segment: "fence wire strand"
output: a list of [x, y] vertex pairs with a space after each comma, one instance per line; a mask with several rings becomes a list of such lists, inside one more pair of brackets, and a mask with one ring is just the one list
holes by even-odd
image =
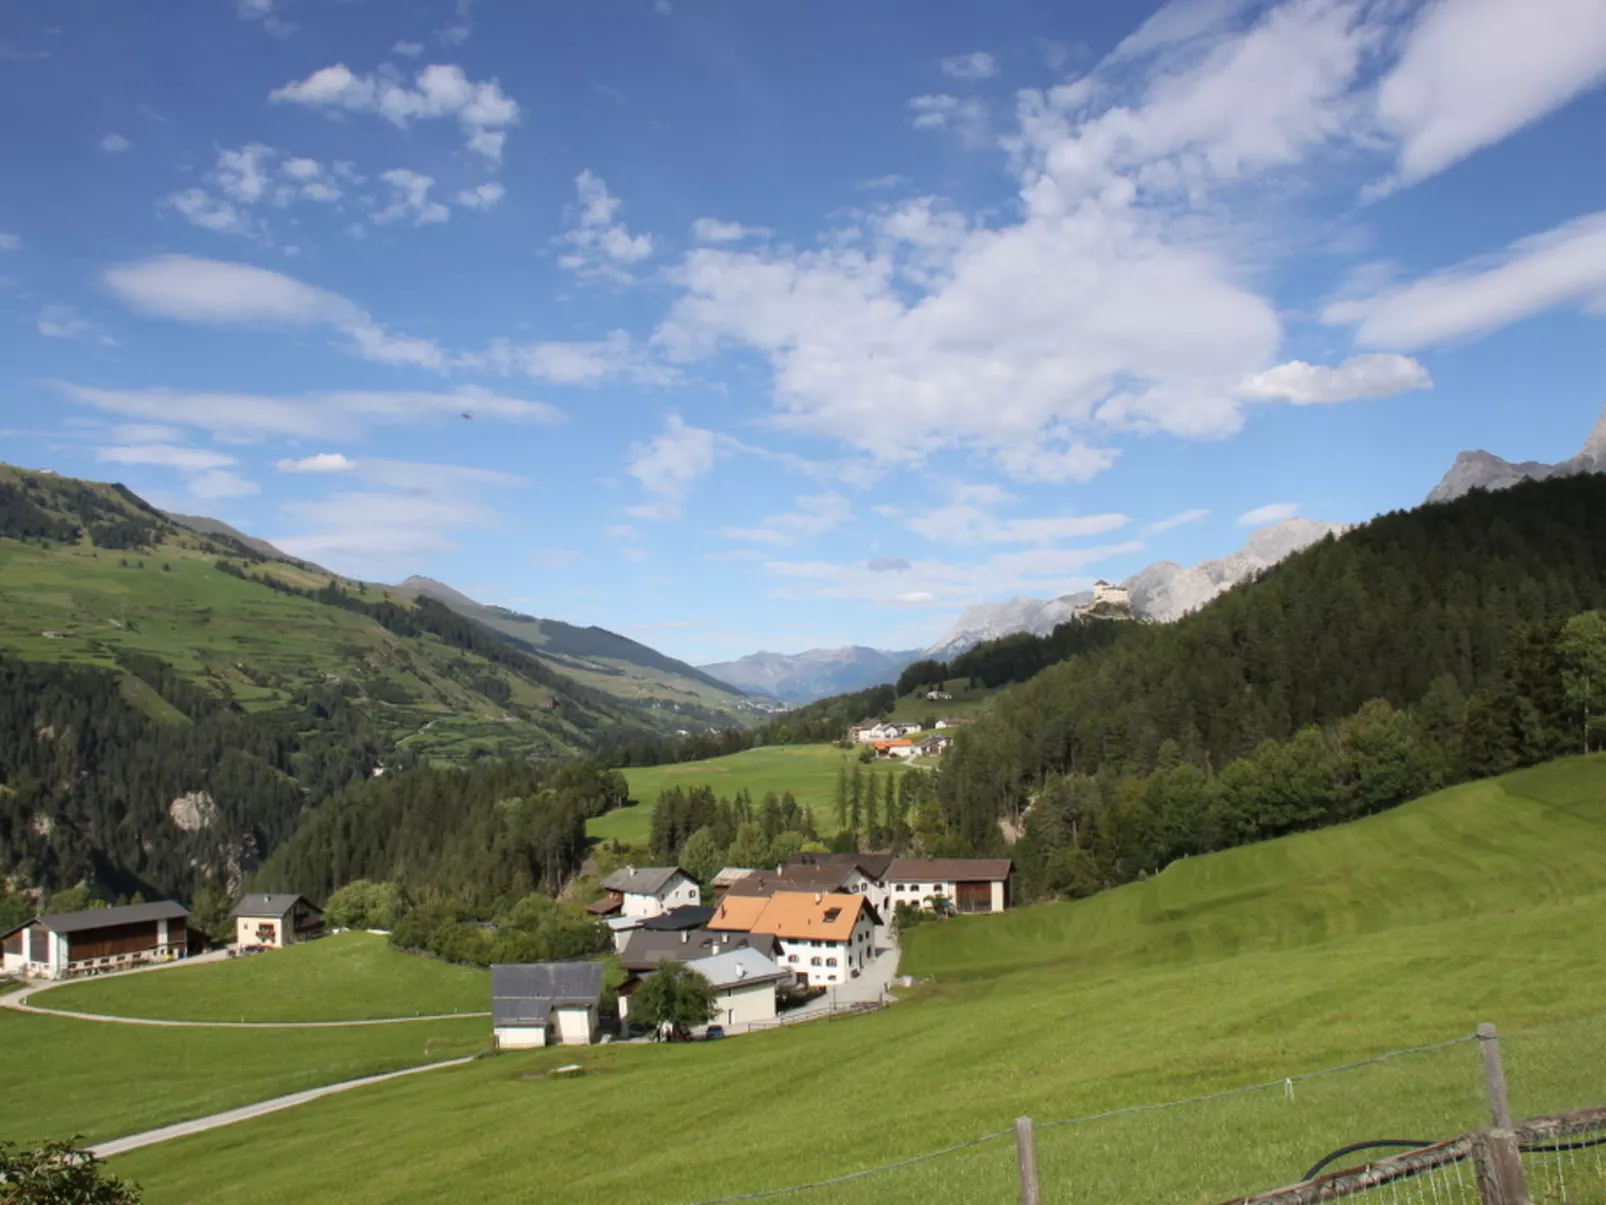
[[[1078, 1117], [1033, 1123], [1037, 1130], [1086, 1124], [1118, 1117], [1206, 1103], [1272, 1089], [1285, 1089], [1295, 1083], [1354, 1070], [1403, 1057], [1436, 1052], [1479, 1040], [1475, 1033], [1444, 1041], [1391, 1051], [1364, 1059], [1307, 1072], [1282, 1076], [1263, 1082], [1177, 1100], [1129, 1106]], [[695, 1202], [690, 1205], [727, 1205], [788, 1195], [834, 1186], [907, 1167], [988, 1143], [1015, 1133], [1012, 1126], [1007, 1128], [899, 1160], [821, 1180], [754, 1192], [727, 1195]]]

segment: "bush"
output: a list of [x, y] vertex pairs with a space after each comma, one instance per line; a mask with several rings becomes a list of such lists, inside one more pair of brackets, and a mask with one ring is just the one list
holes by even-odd
[[325, 919], [331, 927], [347, 929], [373, 929], [390, 930], [395, 923], [399, 900], [399, 890], [396, 884], [357, 880], [340, 888], [329, 897], [325, 910]]
[[103, 1174], [103, 1165], [91, 1152], [77, 1147], [71, 1142], [48, 1142], [36, 1148], [17, 1148], [0, 1141], [0, 1200], [7, 1205], [139, 1205], [143, 1197], [137, 1184]]

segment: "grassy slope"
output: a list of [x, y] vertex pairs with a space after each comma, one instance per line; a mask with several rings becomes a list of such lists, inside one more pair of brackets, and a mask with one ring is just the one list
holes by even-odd
[[[834, 805], [838, 767], [845, 764], [851, 769], [857, 754], [831, 745], [767, 746], [723, 757], [663, 766], [625, 769], [635, 804], [588, 822], [588, 835], [601, 839], [644, 844], [649, 838], [652, 813], [660, 793], [671, 786], [710, 786], [719, 796], [732, 796], [745, 787], [759, 803], [766, 792], [791, 790], [801, 804], [814, 808], [817, 824], [828, 825]], [[903, 766], [874, 765], [876, 775], [902, 771]]]
[[0, 1011], [0, 1140], [26, 1141], [80, 1134], [93, 1141], [122, 1136], [320, 1085], [477, 1052], [487, 1044], [485, 1020], [424, 1022], [330, 1030], [278, 1031], [136, 1027]]
[[[387, 1085], [116, 1160], [116, 1170], [145, 1182], [150, 1203], [328, 1201], [356, 1202], [685, 1202], [838, 1174], [1006, 1127], [1017, 1114], [1056, 1119], [1256, 1083], [1468, 1032], [1481, 1019], [1503, 1025], [1515, 1108], [1525, 1114], [1606, 1101], [1606, 1021], [1595, 934], [1606, 918], [1606, 758], [1576, 759], [1441, 794], [1360, 824], [1192, 861], [1103, 898], [924, 928], [910, 935], [909, 969], [939, 977], [907, 1003], [868, 1017], [692, 1047], [612, 1047], [503, 1056], [420, 1083]], [[1292, 1180], [1322, 1153], [1360, 1137], [1446, 1135], [1484, 1122], [1476, 1051], [1468, 1045], [1297, 1084], [1291, 1102], [1281, 1088], [1173, 1110], [1041, 1132], [1040, 1157], [1049, 1201], [1213, 1201]], [[851, 1203], [1012, 1200], [1012, 1152], [1003, 1140], [880, 1177], [836, 1186], [819, 1199]], [[573, 1082], [524, 1079], [527, 1071], [578, 1057], [589, 1074]]]
[[486, 972], [391, 951], [383, 937], [349, 932], [285, 950], [237, 959], [67, 985], [36, 994], [30, 1002], [44, 1008], [117, 1016], [206, 1021], [322, 1021], [486, 1011], [489, 1007], [489, 977]]

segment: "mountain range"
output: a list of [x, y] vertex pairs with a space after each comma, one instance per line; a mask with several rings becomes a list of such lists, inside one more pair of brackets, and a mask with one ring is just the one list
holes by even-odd
[[923, 650], [887, 651], [861, 646], [847, 646], [838, 648], [816, 649], [793, 655], [761, 651], [732, 661], [703, 665], [701, 671], [750, 693], [765, 695], [795, 705], [894, 681], [905, 667], [922, 656]]
[[1606, 471], [1606, 407], [1579, 453], [1568, 459], [1554, 464], [1531, 462], [1512, 463], [1483, 450], [1470, 450], [1459, 453], [1451, 468], [1424, 500], [1429, 503], [1450, 501], [1474, 489], [1494, 490], [1507, 488], [1523, 480], [1538, 480]]

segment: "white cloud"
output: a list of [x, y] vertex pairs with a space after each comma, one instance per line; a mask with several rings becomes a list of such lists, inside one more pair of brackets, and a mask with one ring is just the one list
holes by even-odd
[[231, 466], [237, 463], [236, 457], [211, 450], [165, 444], [146, 444], [102, 448], [96, 454], [96, 459], [102, 462], [148, 466], [159, 466], [197, 472]]
[[471, 497], [418, 495], [380, 490], [342, 492], [323, 500], [291, 502], [284, 508], [301, 529], [272, 537], [273, 544], [293, 556], [322, 563], [337, 571], [359, 578], [386, 579], [417, 570], [435, 557], [457, 549], [456, 534], [466, 529], [485, 529], [495, 525], [495, 513]]
[[372, 215], [375, 223], [384, 224], [406, 221], [416, 226], [446, 222], [451, 217], [447, 205], [428, 199], [434, 183], [433, 177], [405, 169], [393, 169], [381, 173], [380, 179], [392, 187], [392, 196], [389, 205]]
[[1298, 516], [1298, 505], [1294, 503], [1272, 503], [1253, 509], [1240, 515], [1236, 521], [1238, 526], [1251, 527], [1263, 526], [1282, 522]]
[[286, 37], [295, 32], [297, 26], [275, 15], [276, 0], [235, 0], [236, 12], [240, 19], [260, 21], [265, 31], [277, 37]]
[[340, 200], [345, 194], [337, 177], [355, 178], [347, 164], [329, 170], [314, 159], [294, 156], [280, 161], [277, 149], [261, 143], [250, 143], [237, 148], [220, 150], [216, 163], [202, 179], [210, 188], [194, 187], [179, 190], [163, 198], [160, 204], [179, 213], [194, 225], [214, 232], [263, 239], [268, 227], [258, 207], [270, 205], [281, 209], [298, 201], [329, 202]]
[[416, 57], [423, 52], [424, 46], [420, 43], [404, 41], [398, 41], [392, 47], [392, 53], [408, 57]]
[[1190, 509], [1146, 525], [1143, 529], [1144, 536], [1152, 536], [1161, 534], [1179, 527], [1197, 522], [1207, 517], [1211, 512], [1206, 509]]
[[1415, 360], [1396, 353], [1373, 353], [1351, 357], [1336, 367], [1321, 366], [1295, 360], [1247, 377], [1241, 391], [1244, 397], [1257, 400], [1286, 401], [1298, 405], [1342, 402], [1362, 398], [1382, 398], [1433, 386], [1428, 370]]
[[693, 237], [699, 242], [712, 243], [738, 242], [750, 238], [762, 238], [771, 235], [772, 231], [766, 228], [746, 226], [738, 222], [728, 222], [710, 218], [698, 218], [692, 224]]
[[179, 428], [157, 424], [120, 424], [112, 429], [113, 442], [120, 444], [172, 444], [183, 440], [184, 434]]
[[0, 251], [6, 252], [10, 252], [19, 250], [21, 246], [21, 238], [15, 234], [9, 233], [0, 233]]
[[905, 526], [931, 541], [954, 545], [986, 543], [1052, 545], [1068, 539], [1104, 534], [1125, 526], [1129, 521], [1127, 516], [1117, 513], [1019, 518], [1002, 518], [994, 513], [995, 508], [1011, 500], [998, 487], [958, 485], [951, 502], [905, 518]]
[[1476, 259], [1404, 285], [1336, 302], [1323, 311], [1322, 320], [1330, 325], [1355, 325], [1357, 342], [1367, 346], [1411, 349], [1487, 332], [1564, 303], [1583, 303], [1596, 309], [1606, 303], [1606, 214], [1604, 210], [1514, 243], [1498, 255]]
[[500, 160], [506, 128], [517, 123], [520, 113], [519, 104], [503, 92], [497, 80], [470, 81], [460, 66], [435, 64], [418, 71], [412, 87], [384, 75], [358, 75], [341, 63], [317, 70], [303, 80], [284, 85], [270, 93], [270, 101], [292, 103], [331, 112], [343, 111], [375, 114], [404, 129], [414, 121], [456, 117], [470, 149], [495, 162]]
[[1376, 103], [1379, 122], [1400, 142], [1396, 175], [1375, 193], [1424, 179], [1551, 112], [1606, 78], [1606, 10], [1598, 0], [1440, 0], [1424, 6], [1399, 58], [1378, 89]]
[[523, 345], [501, 341], [494, 343], [485, 351], [460, 357], [459, 362], [469, 367], [483, 368], [503, 373], [520, 372], [534, 379], [562, 385], [594, 385], [606, 380], [625, 380], [646, 384], [666, 384], [676, 379], [673, 370], [650, 360], [624, 330], [611, 332], [605, 339], [586, 341], [547, 341]]
[[350, 472], [358, 468], [356, 462], [339, 453], [319, 453], [299, 459], [280, 459], [275, 466], [281, 472], [296, 474], [325, 474]]
[[492, 208], [502, 200], [506, 190], [502, 184], [495, 182], [485, 182], [471, 189], [460, 190], [454, 198], [458, 204], [467, 208], [483, 210]]
[[466, 387], [452, 392], [386, 391], [357, 391], [288, 395], [204, 392], [167, 389], [111, 390], [60, 382], [56, 386], [71, 400], [131, 419], [200, 429], [222, 439], [249, 441], [272, 436], [312, 439], [353, 439], [372, 427], [426, 423], [432, 421], [496, 420], [519, 423], [553, 423], [562, 416], [551, 406]]
[[686, 425], [678, 415], [671, 414], [666, 421], [664, 430], [647, 444], [632, 447], [626, 470], [654, 500], [646, 504], [630, 508], [630, 513], [638, 518], [655, 519], [677, 518], [681, 512], [681, 506], [695, 481], [714, 467], [718, 442], [714, 432]]
[[584, 276], [625, 283], [634, 279], [628, 267], [652, 255], [653, 243], [650, 235], [631, 235], [623, 222], [614, 220], [622, 202], [610, 193], [602, 179], [585, 169], [575, 180], [579, 205], [572, 228], [554, 241], [566, 248], [557, 258], [560, 266]]
[[166, 255], [107, 268], [102, 279], [121, 300], [137, 310], [162, 317], [212, 325], [328, 328], [348, 338], [347, 349], [367, 360], [437, 369], [446, 367], [447, 355], [432, 342], [390, 334], [351, 300], [274, 271], [248, 265], [181, 255]]
[[653, 10], [656, 14], [666, 16], [672, 14], [673, 10], [672, 0], [653, 0]]
[[722, 528], [721, 535], [728, 539], [752, 541], [782, 545], [790, 545], [800, 538], [824, 534], [834, 530], [851, 520], [853, 512], [848, 499], [834, 491], [816, 495], [799, 496], [795, 499], [798, 510], [766, 517], [755, 527], [744, 528], [733, 526]]
[[998, 74], [998, 68], [993, 56], [984, 52], [973, 53], [949, 57], [942, 59], [940, 65], [943, 72], [950, 77], [959, 80], [972, 81], [990, 78]]
[[954, 605], [1012, 593], [1063, 594], [1091, 586], [1091, 579], [1082, 575], [1089, 566], [1115, 556], [1141, 551], [1144, 546], [1136, 541], [1112, 545], [1077, 549], [1044, 548], [1006, 553], [970, 565], [934, 560], [912, 561], [904, 568], [825, 562], [769, 561], [764, 566], [769, 573], [788, 581], [776, 593], [783, 598], [852, 600], [884, 605]]
[[911, 182], [907, 177], [896, 174], [888, 174], [856, 182], [854, 188], [865, 191], [884, 191], [903, 187]]
[[[71, 339], [90, 336], [98, 331], [96, 324], [82, 317], [71, 306], [57, 305], [48, 305], [43, 308], [36, 325], [37, 332], [45, 337]], [[114, 342], [102, 334], [102, 341], [109, 344]]]
[[130, 149], [133, 145], [132, 141], [121, 134], [113, 132], [106, 135], [102, 138], [99, 145], [104, 150], [110, 153], [120, 153]]
[[188, 481], [187, 487], [191, 495], [199, 499], [214, 500], [241, 497], [260, 493], [260, 487], [245, 477], [228, 470], [210, 470]]
[[990, 141], [986, 105], [974, 98], [960, 98], [947, 94], [928, 94], [912, 98], [907, 102], [912, 113], [911, 122], [915, 129], [950, 130], [955, 132], [964, 146], [975, 150]]

